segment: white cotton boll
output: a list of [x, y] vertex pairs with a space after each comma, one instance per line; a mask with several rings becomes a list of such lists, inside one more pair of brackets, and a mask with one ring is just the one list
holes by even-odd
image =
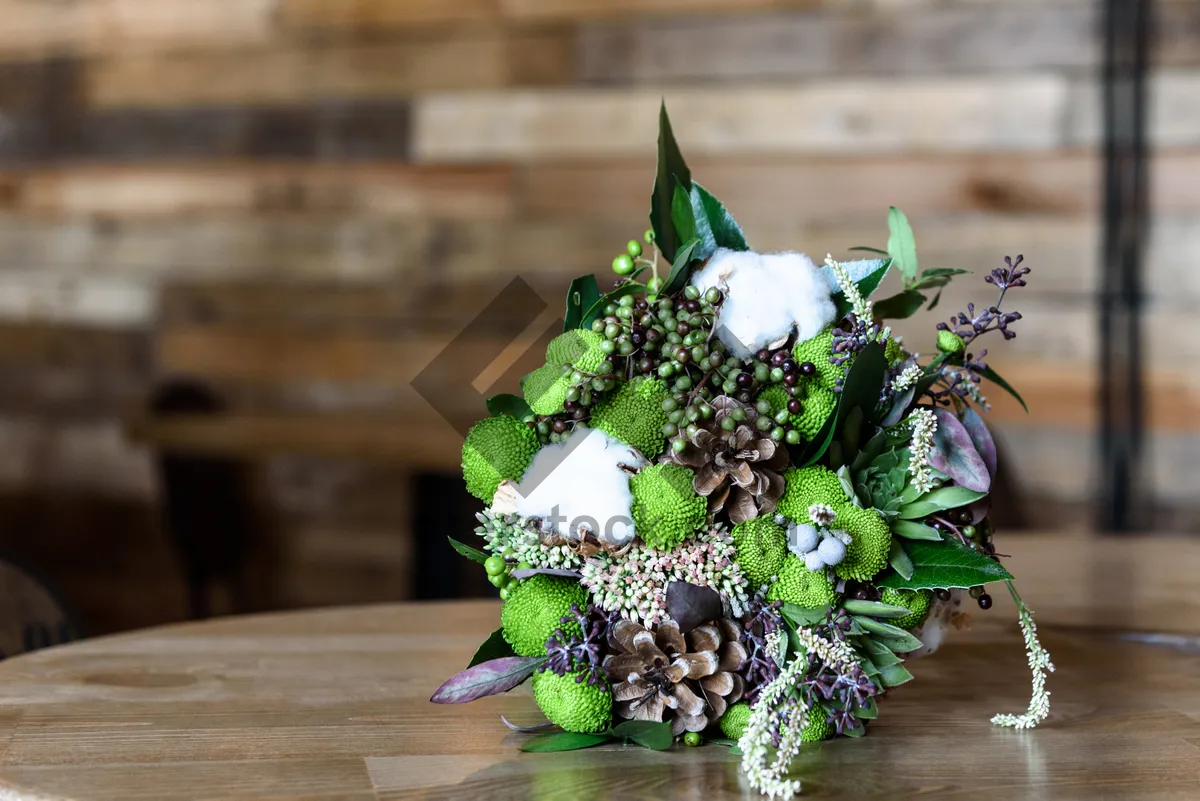
[[845, 557], [846, 551], [846, 545], [838, 539], [834, 537], [829, 537], [821, 541], [817, 548], [817, 552], [826, 565], [833, 566], [841, 563]]
[[515, 507], [517, 514], [527, 518], [537, 517], [563, 537], [578, 539], [581, 524], [593, 530], [602, 541], [615, 546], [623, 545], [633, 539], [635, 532], [631, 514], [632, 497], [629, 487], [630, 474], [622, 468], [622, 464], [636, 469], [645, 464], [644, 458], [631, 448], [600, 431], [579, 427], [565, 442], [544, 447], [537, 453], [516, 488]]
[[736, 357], [744, 358], [764, 347], [780, 345], [797, 328], [799, 341], [812, 338], [833, 322], [836, 312], [832, 297], [834, 289], [826, 275], [805, 255], [793, 252], [768, 254], [719, 248], [703, 268], [694, 274], [691, 282], [703, 292], [714, 285], [727, 295], [718, 314], [718, 336]]
[[813, 550], [804, 556], [806, 567], [811, 571], [815, 572], [823, 569], [827, 566], [817, 550]]
[[789, 532], [789, 550], [798, 556], [802, 556], [817, 549], [820, 539], [820, 535], [816, 528], [809, 524], [791, 525]]

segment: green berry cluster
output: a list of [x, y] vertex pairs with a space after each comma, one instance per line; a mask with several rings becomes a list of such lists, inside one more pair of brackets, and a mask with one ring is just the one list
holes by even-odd
[[483, 564], [488, 577], [489, 582], [500, 590], [499, 594], [502, 600], [508, 600], [509, 596], [519, 586], [519, 580], [511, 576], [512, 571], [518, 569], [529, 569], [533, 566], [528, 563], [515, 564], [509, 561], [502, 555], [492, 555], [487, 558]]

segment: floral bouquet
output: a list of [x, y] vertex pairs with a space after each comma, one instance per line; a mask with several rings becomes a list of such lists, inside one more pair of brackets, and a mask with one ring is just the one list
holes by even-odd
[[[863, 248], [872, 258], [817, 264], [800, 253], [757, 254], [723, 204], [690, 177], [663, 109], [649, 230], [613, 260], [616, 284], [604, 295], [590, 274], [570, 284], [563, 332], [548, 344], [545, 364], [521, 380], [522, 397], [504, 394], [487, 401], [491, 416], [472, 427], [461, 452], [466, 488], [489, 507], [478, 515], [482, 550], [452, 540], [455, 550], [480, 563], [503, 598], [499, 628], [482, 644], [468, 667], [439, 687], [432, 701], [455, 704], [507, 691], [531, 678], [533, 697], [550, 723], [515, 730], [544, 732], [523, 744], [526, 751], [568, 750], [619, 739], [658, 749], [709, 742], [737, 748], [748, 784], [771, 797], [790, 797], [800, 790], [787, 768], [803, 743], [865, 734], [884, 694], [912, 679], [906, 661], [936, 650], [947, 630], [968, 624], [967, 598], [986, 611], [993, 603], [985, 585], [1003, 581], [1016, 602], [1033, 672], [1033, 700], [1024, 715], [996, 715], [995, 725], [1032, 728], [1049, 714], [1044, 675], [1053, 669], [1026, 608], [996, 555], [988, 512], [997, 449], [977, 410], [987, 408], [979, 387], [984, 379], [1021, 398], [986, 362], [975, 340], [994, 332], [1009, 340], [1020, 314], [1000, 309], [1008, 291], [1026, 284], [1021, 256], [984, 277], [998, 295], [994, 305], [968, 308], [937, 327], [936, 352], [921, 359], [886, 324], [938, 304], [941, 289], [963, 269], [919, 269], [913, 234], [903, 213], [890, 209], [887, 250]], [[871, 297], [889, 270], [900, 273], [902, 292], [876, 301]]]

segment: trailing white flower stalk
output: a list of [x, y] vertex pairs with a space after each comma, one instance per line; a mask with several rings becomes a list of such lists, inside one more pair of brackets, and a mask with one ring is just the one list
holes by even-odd
[[604, 554], [586, 560], [581, 569], [581, 584], [591, 592], [594, 603], [607, 611], [616, 612], [629, 619], [650, 627], [667, 619], [666, 587], [675, 580], [715, 589], [728, 606], [731, 617], [740, 618], [748, 611], [747, 583], [735, 558], [736, 548], [729, 534], [720, 526], [689, 539], [673, 551], [661, 551], [639, 543], [618, 559]]
[[[737, 745], [743, 754], [741, 766], [751, 787], [770, 798], [790, 799], [801, 791], [801, 782], [785, 778], [791, 763], [800, 750], [801, 733], [808, 720], [808, 706], [801, 700], [791, 707], [791, 714], [785, 719], [782, 715], [781, 703], [788, 699], [808, 669], [809, 656], [797, 656], [777, 677], [762, 690], [752, 709], [746, 728]], [[766, 649], [769, 654], [777, 651], [783, 641], [784, 633], [780, 630], [766, 636]], [[779, 739], [774, 761], [768, 759], [776, 731]]]
[[1032, 691], [1030, 705], [1023, 715], [997, 714], [990, 721], [997, 726], [1021, 729], [1035, 728], [1049, 715], [1049, 693], [1046, 689], [1046, 674], [1056, 670], [1050, 659], [1050, 654], [1042, 647], [1037, 637], [1035, 624], [1032, 613], [1017, 593], [1012, 581], [1005, 581], [1018, 608], [1020, 624], [1025, 641], [1029, 666], [1032, 674]]
[[935, 434], [937, 430], [937, 420], [932, 410], [924, 408], [917, 408], [907, 418], [912, 431], [912, 440], [910, 446], [910, 454], [909, 471], [914, 489], [921, 495], [933, 489], [933, 476], [929, 466]]
[[895, 392], [902, 392], [915, 385], [922, 375], [923, 369], [918, 363], [912, 363], [903, 370], [893, 380], [892, 387]]
[[[801, 791], [801, 781], [786, 778], [791, 762], [800, 751], [801, 733], [807, 724], [810, 706], [798, 691], [801, 681], [814, 661], [823, 662], [839, 672], [846, 672], [858, 662], [853, 650], [845, 641], [825, 639], [812, 627], [798, 629], [797, 634], [802, 650], [761, 693], [754, 705], [745, 731], [737, 746], [743, 753], [742, 768], [751, 787], [770, 798], [790, 799]], [[769, 653], [776, 651], [782, 645], [783, 631], [776, 631], [766, 638], [766, 648]], [[776, 732], [779, 738], [774, 762], [768, 761], [769, 751]]]
[[857, 286], [842, 263], [833, 259], [831, 254], [827, 254], [825, 264], [833, 274], [845, 298], [851, 305], [851, 309], [856, 316], [869, 324], [873, 317], [873, 304], [862, 295]]

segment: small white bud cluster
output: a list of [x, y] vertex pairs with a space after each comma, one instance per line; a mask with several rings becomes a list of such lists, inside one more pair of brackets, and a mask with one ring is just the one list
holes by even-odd
[[913, 434], [910, 449], [909, 472], [912, 478], [913, 487], [920, 495], [934, 489], [933, 476], [929, 466], [933, 448], [934, 436], [937, 430], [937, 419], [932, 410], [925, 408], [917, 408], [907, 418]]
[[863, 296], [842, 263], [833, 259], [831, 254], [827, 254], [825, 264], [833, 274], [847, 302], [851, 304], [852, 311], [859, 319], [868, 323], [873, 319], [873, 304]]
[[898, 393], [906, 390], [917, 383], [923, 372], [922, 366], [914, 362], [903, 369], [892, 381], [892, 387], [894, 391]]

